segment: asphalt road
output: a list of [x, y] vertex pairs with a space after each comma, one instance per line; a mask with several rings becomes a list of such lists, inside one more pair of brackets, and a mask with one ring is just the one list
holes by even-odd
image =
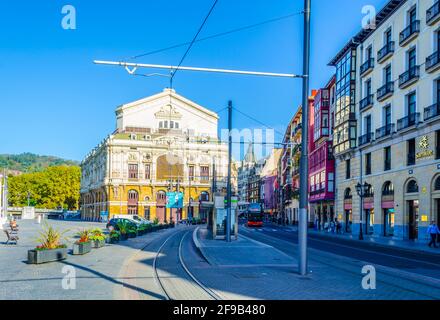
[[[309, 248], [310, 248], [356, 260], [367, 262], [372, 264], [379, 265], [438, 279], [440, 279], [440, 255], [425, 253], [412, 252], [396, 248], [391, 248], [379, 247], [365, 242], [334, 238], [330, 239], [327, 237], [313, 234], [309, 234], [308, 241]], [[298, 240], [298, 233], [289, 228], [270, 224], [266, 224], [263, 228], [249, 228], [242, 224], [240, 229], [245, 235], [257, 240], [271, 245], [291, 255], [297, 254], [293, 247], [289, 247], [288, 243], [297, 244]], [[283, 240], [283, 242], [275, 241], [278, 239]]]

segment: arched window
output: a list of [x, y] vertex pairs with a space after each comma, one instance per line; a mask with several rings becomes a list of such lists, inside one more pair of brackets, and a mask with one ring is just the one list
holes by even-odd
[[128, 192], [128, 196], [129, 200], [137, 200], [138, 198], [138, 192], [135, 190], [131, 190]]
[[161, 191], [157, 192], [157, 196], [156, 199], [159, 200], [166, 200], [166, 192], [164, 191]]
[[419, 188], [417, 183], [416, 180], [412, 180], [408, 182], [407, 189], [407, 193], [415, 193], [419, 192]]
[[435, 191], [440, 191], [440, 176], [436, 178], [434, 188]]
[[366, 191], [365, 197], [371, 198], [369, 197], [374, 197], [374, 190], [372, 186], [373, 185], [369, 185], [367, 190]]
[[352, 199], [352, 195], [351, 190], [350, 188], [347, 188], [344, 193], [344, 199]]
[[384, 183], [382, 191], [382, 195], [385, 196], [394, 195], [394, 188], [393, 184], [389, 181], [388, 181]]

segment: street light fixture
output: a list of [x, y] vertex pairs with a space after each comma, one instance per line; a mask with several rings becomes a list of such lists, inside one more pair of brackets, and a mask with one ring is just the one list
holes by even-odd
[[365, 181], [362, 185], [359, 181], [358, 183], [355, 188], [356, 188], [357, 193], [360, 198], [360, 227], [359, 240], [364, 240], [363, 235], [363, 199], [367, 194], [369, 191], [371, 187], [371, 185], [366, 182]]

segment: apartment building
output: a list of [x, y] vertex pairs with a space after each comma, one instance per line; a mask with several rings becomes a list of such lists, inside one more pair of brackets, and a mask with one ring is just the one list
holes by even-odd
[[[375, 29], [362, 30], [340, 51], [330, 64], [336, 67], [336, 93], [334, 143], [337, 176], [336, 209], [339, 218], [343, 220], [347, 232], [359, 235], [361, 226], [363, 232], [374, 236], [421, 241], [427, 241], [426, 229], [432, 219], [440, 223], [440, 58], [440, 8], [438, 0], [391, 0], [377, 15]], [[357, 191], [363, 189], [363, 198], [359, 196]]]

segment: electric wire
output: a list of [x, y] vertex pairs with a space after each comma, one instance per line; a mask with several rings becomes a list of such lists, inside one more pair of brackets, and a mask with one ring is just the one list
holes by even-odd
[[[235, 33], [258, 27], [264, 25], [284, 20], [300, 15], [304, 13], [303, 11], [298, 12], [275, 18], [270, 19], [260, 22], [230, 30], [211, 35], [201, 38], [197, 39], [194, 43], [202, 42], [208, 40], [224, 36]], [[187, 42], [181, 43], [170, 46], [160, 49], [153, 50], [148, 52], [132, 56], [123, 60], [132, 60], [147, 56], [152, 55], [163, 52], [178, 48], [191, 44], [191, 40]]]

